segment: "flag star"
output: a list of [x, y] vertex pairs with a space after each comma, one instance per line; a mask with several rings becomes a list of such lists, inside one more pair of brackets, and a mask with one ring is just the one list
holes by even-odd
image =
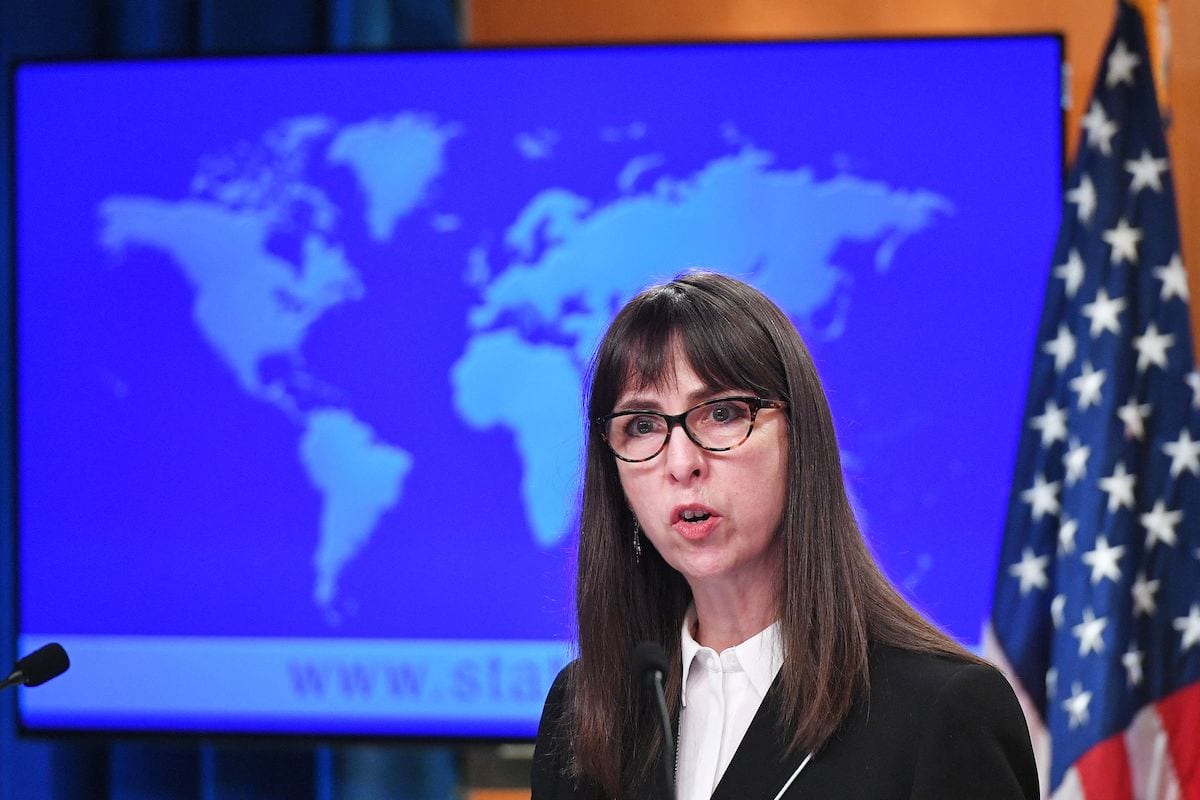
[[1103, 617], [1097, 619], [1091, 608], [1086, 608], [1084, 612], [1083, 622], [1072, 627], [1072, 633], [1080, 640], [1079, 656], [1084, 657], [1090, 652], [1101, 653], [1104, 649], [1103, 633], [1107, 623], [1107, 618]]
[[[1089, 175], [1085, 173], [1081, 178], [1079, 186], [1066, 193], [1067, 201], [1077, 204], [1077, 220], [1084, 223], [1090, 222], [1097, 206], [1097, 196], [1094, 184]], [[1079, 264], [1082, 268], [1082, 259]], [[1080, 273], [1080, 281], [1082, 278], [1082, 273]], [[1074, 292], [1069, 290], [1069, 295]]]
[[1174, 344], [1175, 339], [1174, 335], [1167, 333], [1159, 333], [1156, 323], [1151, 321], [1142, 336], [1134, 337], [1133, 344], [1138, 353], [1137, 366], [1138, 372], [1143, 371], [1151, 364], [1166, 369], [1168, 364], [1167, 350]]
[[1135, 265], [1138, 261], [1137, 244], [1143, 237], [1143, 229], [1130, 227], [1126, 219], [1122, 217], [1115, 228], [1105, 230], [1102, 234], [1102, 238], [1111, 245], [1110, 262], [1115, 265], [1125, 260]]
[[1060, 324], [1056, 337], [1043, 344], [1043, 351], [1054, 356], [1056, 372], [1060, 372], [1064, 369], [1074, 360], [1076, 353], [1076, 339], [1065, 324]]
[[1141, 63], [1140, 57], [1135, 53], [1128, 50], [1123, 40], [1118, 41], [1113, 51], [1107, 58], [1106, 86], [1111, 88], [1123, 83], [1134, 84], [1133, 69]]
[[1065, 619], [1064, 615], [1066, 602], [1066, 596], [1062, 594], [1058, 594], [1053, 599], [1051, 603], [1051, 611], [1053, 623], [1055, 628], [1061, 628]]
[[1030, 418], [1030, 427], [1041, 431], [1041, 443], [1043, 447], [1050, 445], [1057, 441], [1065, 441], [1067, 437], [1067, 414], [1065, 410], [1057, 406], [1053, 400], [1047, 400], [1044, 414]]
[[1060, 509], [1060, 504], [1058, 498], [1058, 492], [1061, 485], [1057, 482], [1047, 482], [1042, 474], [1035, 476], [1035, 486], [1022, 492], [1021, 497], [1023, 501], [1030, 504], [1034, 520], [1039, 520], [1046, 514], [1056, 515]]
[[1196, 644], [1200, 644], [1200, 604], [1193, 604], [1187, 617], [1174, 618], [1173, 627], [1182, 633], [1181, 650], [1186, 651]]
[[1072, 695], [1062, 703], [1063, 708], [1070, 714], [1069, 727], [1071, 729], [1088, 724], [1089, 714], [1088, 708], [1092, 697], [1092, 692], [1083, 692], [1080, 682], [1074, 682], [1072, 688]]
[[1065, 482], [1068, 487], [1074, 485], [1077, 481], [1085, 476], [1087, 471], [1087, 463], [1091, 452], [1090, 447], [1084, 445], [1077, 439], [1072, 437], [1068, 449], [1063, 458], [1064, 467], [1066, 471]]
[[1058, 672], [1057, 667], [1052, 667], [1047, 670], [1045, 681], [1047, 694], [1048, 697], [1053, 697], [1057, 694]]
[[1143, 439], [1145, 434], [1144, 421], [1150, 416], [1152, 409], [1150, 404], [1137, 405], [1136, 398], [1131, 398], [1127, 403], [1119, 408], [1117, 413], [1119, 418], [1125, 425], [1125, 438], [1139, 440]]
[[1117, 124], [1108, 118], [1098, 100], [1093, 100], [1089, 110], [1082, 120], [1082, 124], [1086, 132], [1087, 146], [1096, 146], [1104, 156], [1112, 155], [1111, 140], [1118, 130]]
[[1109, 495], [1107, 505], [1109, 512], [1114, 512], [1123, 507], [1134, 508], [1134, 488], [1136, 481], [1136, 474], [1127, 473], [1124, 463], [1118, 462], [1115, 466], [1112, 474], [1108, 477], [1100, 479], [1099, 484], [1102, 490]]
[[1105, 288], [1099, 288], [1094, 302], [1086, 304], [1082, 307], [1082, 314], [1090, 320], [1090, 335], [1094, 338], [1104, 331], [1110, 331], [1115, 334], [1120, 334], [1120, 324], [1117, 316], [1125, 309], [1127, 303], [1123, 297], [1110, 298]]
[[1080, 375], [1075, 378], [1071, 379], [1069, 383], [1071, 390], [1078, 393], [1078, 405], [1079, 409], [1085, 409], [1093, 405], [1098, 405], [1101, 400], [1101, 392], [1106, 376], [1105, 370], [1095, 371], [1089, 362], [1085, 362]]
[[1193, 408], [1200, 409], [1200, 371], [1192, 370], [1186, 378], [1186, 382], [1193, 392]]
[[1072, 248], [1068, 256], [1067, 261], [1059, 265], [1055, 265], [1053, 274], [1057, 278], [1064, 280], [1067, 297], [1072, 299], [1083, 281], [1085, 274], [1085, 265], [1077, 249]]
[[1172, 458], [1170, 473], [1172, 477], [1176, 477], [1185, 470], [1194, 475], [1200, 475], [1200, 443], [1191, 439], [1189, 430], [1185, 428], [1181, 432], [1177, 440], [1163, 445], [1162, 450]]
[[1143, 680], [1143, 671], [1142, 664], [1144, 657], [1144, 653], [1137, 650], [1131, 645], [1129, 650], [1122, 657], [1122, 664], [1126, 670], [1127, 674], [1127, 684], [1129, 687], [1140, 686]]
[[1149, 150], [1144, 148], [1140, 157], [1135, 160], [1127, 160], [1124, 167], [1133, 176], [1129, 188], [1132, 195], [1144, 188], [1152, 188], [1157, 194], [1162, 192], [1161, 174], [1169, 169], [1168, 159], [1163, 158], [1159, 159], [1153, 158]]
[[1031, 548], [1026, 547], [1020, 561], [1009, 566], [1008, 570], [1010, 575], [1019, 579], [1020, 583], [1020, 592], [1023, 597], [1033, 588], [1044, 589], [1047, 585], [1046, 568], [1050, 560], [1050, 556], [1036, 556]]
[[1157, 267], [1153, 270], [1153, 275], [1163, 283], [1159, 298], [1166, 301], [1174, 297], [1178, 297], [1185, 301], [1189, 298], [1189, 294], [1186, 271], [1183, 266], [1180, 255], [1176, 252], [1165, 266]]
[[1082, 560], [1091, 567], [1091, 582], [1094, 586], [1106, 577], [1116, 583], [1120, 582], [1121, 576], [1118, 562], [1125, 550], [1124, 545], [1109, 546], [1106, 536], [1102, 535], [1097, 538], [1096, 548], [1082, 554]]
[[1162, 499], [1156, 501], [1152, 510], [1148, 513], [1142, 514], [1139, 519], [1147, 534], [1145, 546], [1147, 550], [1151, 549], [1155, 543], [1160, 541], [1169, 546], [1174, 546], [1177, 542], [1175, 526], [1181, 524], [1183, 517], [1183, 512], [1179, 510], [1171, 511], [1167, 510], [1165, 503]]
[[1074, 552], [1075, 548], [1075, 537], [1078, 531], [1078, 522], [1071, 519], [1064, 518], [1058, 532], [1058, 548], [1060, 554], [1069, 554]]
[[1143, 573], [1139, 573], [1131, 587], [1131, 593], [1134, 603], [1134, 618], [1141, 614], [1152, 617], [1157, 612], [1155, 595], [1159, 589], [1161, 580], [1147, 580]]

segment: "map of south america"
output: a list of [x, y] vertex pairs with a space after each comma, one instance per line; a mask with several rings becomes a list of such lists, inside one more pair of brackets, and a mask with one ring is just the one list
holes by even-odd
[[[380, 441], [371, 426], [346, 409], [322, 406], [317, 398], [296, 396], [315, 382], [304, 365], [303, 346], [312, 325], [332, 308], [361, 299], [367, 289], [340, 247], [327, 238], [337, 209], [322, 190], [303, 181], [310, 150], [333, 131], [323, 118], [298, 118], [266, 133], [247, 170], [233, 158], [210, 159], [192, 181], [193, 197], [176, 200], [114, 194], [99, 207], [101, 246], [118, 256], [133, 246], [164, 252], [194, 292], [193, 323], [227, 367], [243, 392], [275, 407], [298, 427], [298, 459], [323, 499], [313, 560], [313, 599], [333, 623], [339, 574], [371, 537], [382, 514], [400, 502], [413, 458], [402, 446]], [[373, 120], [339, 131], [328, 147], [328, 160], [355, 168], [374, 203], [368, 205], [368, 221], [375, 235], [386, 236], [395, 220], [410, 212], [441, 170], [442, 148], [454, 132], [421, 115], [401, 115], [387, 120]], [[290, 262], [269, 248], [270, 238], [282, 228], [301, 239], [299, 264]], [[401, 169], [386, 170], [380, 156], [399, 152]], [[285, 365], [284, 374], [265, 379], [267, 360]]]

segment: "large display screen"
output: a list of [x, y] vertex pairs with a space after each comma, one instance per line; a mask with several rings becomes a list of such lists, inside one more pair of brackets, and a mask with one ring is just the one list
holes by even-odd
[[1058, 217], [1061, 174], [1060, 43], [1054, 36], [1009, 38], [648, 46], [28, 64], [15, 74], [15, 146], [19, 651], [57, 639], [73, 657], [68, 674], [20, 697], [20, 718], [27, 729], [516, 738], [532, 736], [548, 685], [572, 652], [573, 561], [583, 440], [583, 375], [614, 310], [645, 285], [700, 266], [748, 278], [785, 309], [810, 343], [836, 416], [848, 483], [866, 536], [891, 577], [919, 607], [963, 641], [974, 645], [987, 608], [1037, 322]]

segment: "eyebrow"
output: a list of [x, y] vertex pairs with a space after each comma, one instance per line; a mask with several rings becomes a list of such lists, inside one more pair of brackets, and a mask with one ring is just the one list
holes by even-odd
[[[615, 404], [614, 411], [635, 410], [645, 410], [662, 411], [662, 405], [656, 400], [647, 396], [635, 395]], [[696, 390], [688, 394], [686, 400], [689, 409], [708, 399], [716, 399], [716, 395], [725, 394], [734, 390], [724, 387], [707, 386]]]

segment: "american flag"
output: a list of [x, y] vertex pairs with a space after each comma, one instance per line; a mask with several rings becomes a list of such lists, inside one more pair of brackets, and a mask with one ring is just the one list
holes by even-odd
[[1062, 222], [1042, 317], [994, 597], [988, 651], [1008, 672], [1025, 707], [1039, 760], [1044, 796], [1059, 798], [1200, 798], [1200, 373], [1195, 368], [1172, 179], [1141, 18], [1135, 8], [1122, 1], [1082, 126], [1078, 155], [1067, 178]]

